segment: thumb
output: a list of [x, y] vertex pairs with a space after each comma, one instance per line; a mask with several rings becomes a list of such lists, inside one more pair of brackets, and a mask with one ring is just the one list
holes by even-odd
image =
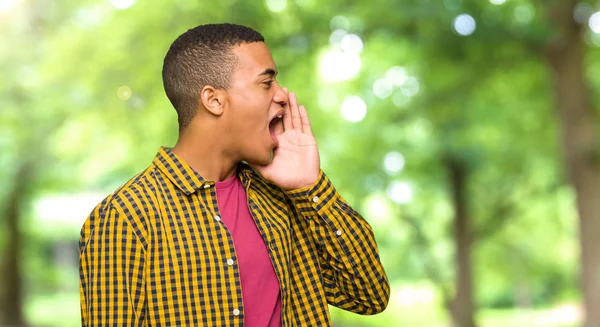
[[270, 164], [264, 165], [262, 165], [254, 163], [249, 163], [250, 167], [256, 171], [261, 175], [264, 177], [265, 177], [265, 173], [267, 173], [270, 166]]

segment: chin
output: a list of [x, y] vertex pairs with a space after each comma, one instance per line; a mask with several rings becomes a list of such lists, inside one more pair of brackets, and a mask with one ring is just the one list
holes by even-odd
[[252, 156], [249, 156], [247, 160], [246, 161], [251, 164], [260, 165], [262, 166], [267, 165], [272, 162], [272, 156], [273, 152], [272, 150], [267, 153], [261, 156], [257, 156], [256, 154]]

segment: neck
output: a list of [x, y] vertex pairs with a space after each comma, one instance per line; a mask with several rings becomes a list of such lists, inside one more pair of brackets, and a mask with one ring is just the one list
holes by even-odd
[[195, 127], [190, 126], [181, 132], [178, 140], [172, 151], [206, 180], [210, 180], [216, 182], [226, 180], [234, 175], [239, 161], [232, 157], [231, 153], [228, 154], [228, 146], [217, 135], [224, 135], [209, 128]]

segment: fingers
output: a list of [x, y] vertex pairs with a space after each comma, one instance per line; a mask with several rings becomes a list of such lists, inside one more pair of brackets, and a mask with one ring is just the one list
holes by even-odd
[[308, 116], [306, 109], [303, 105], [299, 107], [299, 112], [301, 119], [302, 126], [303, 132], [312, 136], [312, 130]]
[[289, 130], [293, 129], [292, 122], [292, 113], [291, 115], [289, 96], [287, 87], [283, 87], [283, 89], [288, 95], [288, 100], [284, 106], [283, 122], [283, 126], [284, 130]]
[[276, 133], [280, 131], [282, 127], [284, 132], [285, 131], [293, 129], [301, 132], [305, 132], [310, 135], [312, 135], [312, 129], [309, 121], [307, 112], [304, 106], [299, 106], [295, 92], [288, 92], [287, 86], [282, 88], [288, 95], [288, 100], [284, 107], [283, 123], [281, 127], [276, 125]]
[[298, 106], [297, 98], [295, 93], [290, 91], [289, 96], [289, 104], [291, 112], [292, 124], [292, 128], [301, 132], [303, 131], [302, 127], [302, 123]]

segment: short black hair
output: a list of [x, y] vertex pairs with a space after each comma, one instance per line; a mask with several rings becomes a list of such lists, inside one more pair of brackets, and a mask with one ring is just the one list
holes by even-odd
[[234, 70], [237, 64], [237, 58], [231, 51], [233, 47], [245, 43], [264, 42], [263, 36], [249, 27], [226, 23], [201, 25], [188, 30], [177, 38], [171, 45], [164, 59], [162, 73], [164, 89], [168, 98], [178, 113], [179, 130], [183, 129], [189, 125], [196, 113], [199, 100], [200, 91], [207, 85], [224, 89], [229, 88]]

